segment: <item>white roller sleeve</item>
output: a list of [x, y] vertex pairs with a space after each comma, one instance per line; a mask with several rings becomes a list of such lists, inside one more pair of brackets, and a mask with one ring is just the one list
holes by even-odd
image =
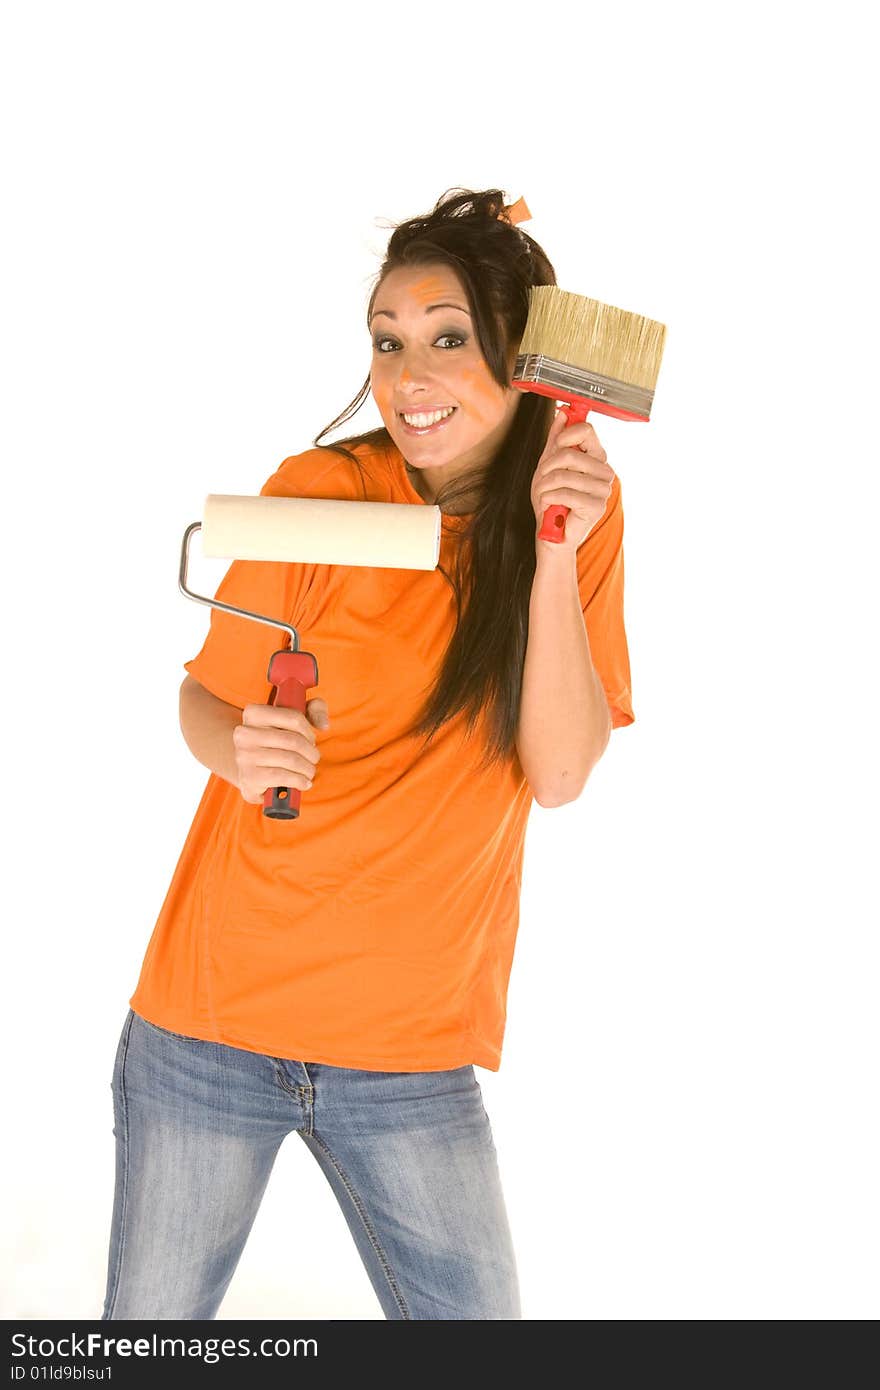
[[305, 498], [223, 495], [207, 496], [200, 530], [204, 557], [428, 570], [436, 569], [439, 558], [442, 514], [438, 505], [399, 503], [384, 503]]

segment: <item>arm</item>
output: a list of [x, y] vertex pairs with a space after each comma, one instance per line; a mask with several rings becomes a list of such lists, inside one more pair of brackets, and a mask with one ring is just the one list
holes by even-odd
[[205, 767], [238, 788], [239, 780], [232, 734], [233, 729], [242, 723], [242, 710], [219, 699], [188, 674], [180, 687], [179, 711], [181, 732], [193, 756]]
[[593, 664], [579, 596], [576, 552], [553, 553], [546, 545], [540, 547], [530, 598], [528, 639], [523, 676], [520, 714], [516, 743], [521, 766], [540, 806], [558, 806], [578, 798], [591, 771], [606, 748], [613, 725], [603, 687]]

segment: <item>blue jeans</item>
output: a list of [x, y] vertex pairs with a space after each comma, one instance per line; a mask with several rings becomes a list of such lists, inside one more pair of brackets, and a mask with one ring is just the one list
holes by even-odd
[[282, 1141], [294, 1130], [314, 1154], [339, 1202], [386, 1319], [521, 1319], [517, 1271], [490, 1125], [471, 1064], [439, 1072], [377, 1072], [283, 1059], [174, 1034], [143, 1020], [129, 1008], [117, 1050], [112, 1083], [116, 1145], [116, 1180], [103, 1319], [211, 1319], [216, 1315], [243, 1250]]

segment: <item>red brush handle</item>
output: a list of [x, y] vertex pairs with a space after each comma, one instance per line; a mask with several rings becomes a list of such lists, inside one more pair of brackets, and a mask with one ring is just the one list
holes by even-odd
[[[288, 649], [283, 649], [274, 653], [270, 660], [267, 679], [276, 687], [274, 706], [297, 709], [306, 714], [306, 691], [317, 685], [318, 679], [317, 664], [313, 654], [301, 651], [293, 652]], [[300, 813], [301, 788], [266, 788], [263, 804], [263, 815], [271, 818], [284, 819], [297, 819]]]
[[[556, 542], [563, 542], [565, 534], [565, 519], [571, 508], [559, 504], [549, 506], [544, 513], [541, 528], [538, 533], [538, 538]], [[585, 420], [589, 411], [592, 407], [591, 403], [583, 400], [577, 400], [573, 402], [563, 402], [562, 408], [566, 416], [566, 427]]]

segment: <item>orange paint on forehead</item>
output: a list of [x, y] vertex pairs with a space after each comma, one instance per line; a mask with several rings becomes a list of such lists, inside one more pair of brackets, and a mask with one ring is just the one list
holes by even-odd
[[440, 278], [435, 275], [430, 275], [411, 286], [408, 292], [420, 305], [427, 304], [432, 298], [449, 293], [448, 288]]

